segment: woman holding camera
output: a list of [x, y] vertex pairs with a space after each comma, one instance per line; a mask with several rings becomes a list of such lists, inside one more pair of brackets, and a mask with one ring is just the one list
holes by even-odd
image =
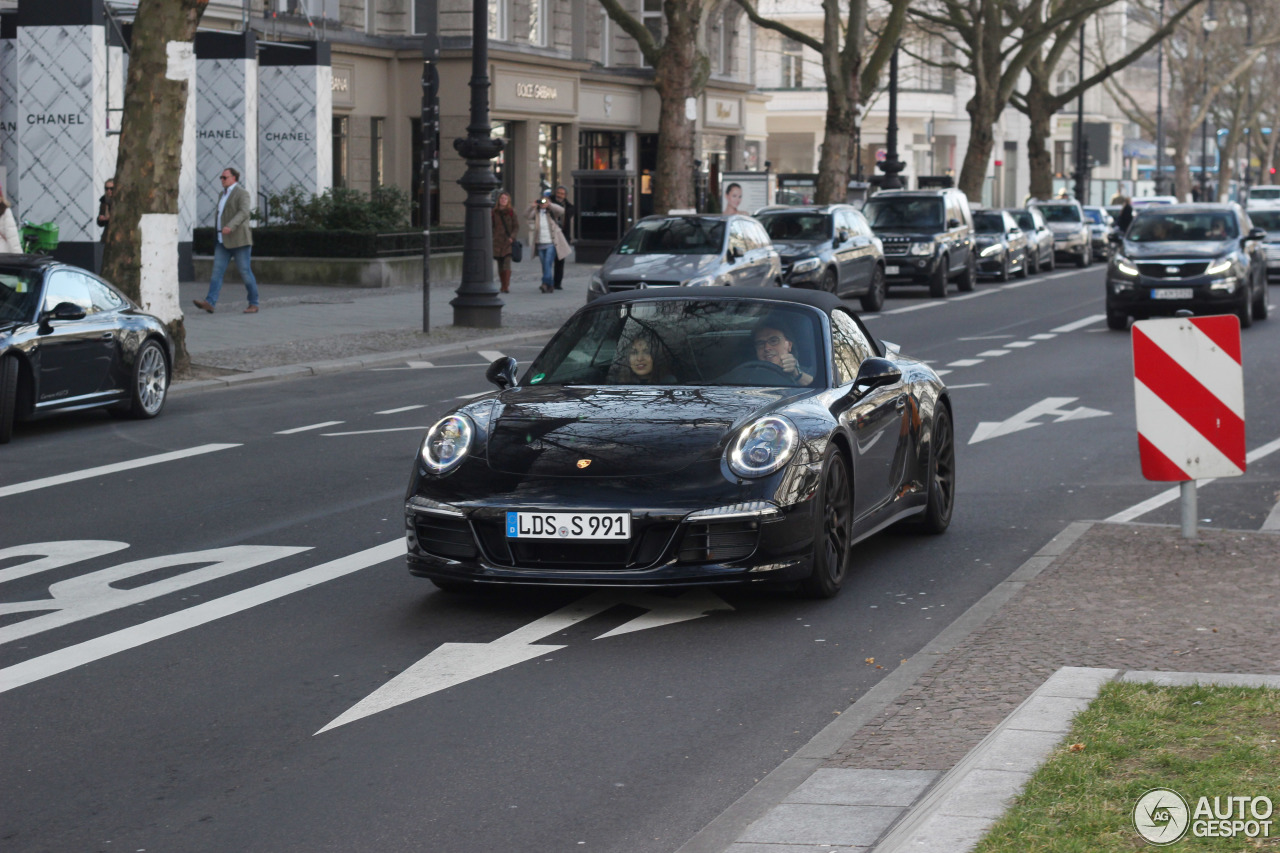
[[564, 208], [551, 201], [551, 192], [548, 190], [543, 192], [540, 198], [529, 206], [526, 215], [530, 228], [530, 242], [535, 248], [542, 266], [542, 280], [540, 291], [544, 293], [551, 293], [554, 289], [554, 263], [557, 258], [565, 258], [571, 253], [571, 248], [557, 220], [564, 216]]

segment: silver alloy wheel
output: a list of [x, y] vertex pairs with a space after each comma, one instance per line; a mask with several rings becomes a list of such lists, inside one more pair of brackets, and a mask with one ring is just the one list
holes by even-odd
[[139, 361], [136, 372], [136, 394], [142, 410], [148, 416], [153, 416], [158, 413], [164, 403], [167, 387], [167, 366], [163, 355], [153, 342], [144, 345], [138, 357]]

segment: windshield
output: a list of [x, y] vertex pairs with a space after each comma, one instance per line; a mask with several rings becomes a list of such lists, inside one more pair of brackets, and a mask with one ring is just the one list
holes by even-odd
[[1280, 209], [1274, 210], [1253, 210], [1249, 211], [1249, 215], [1252, 221], [1255, 226], [1280, 235]]
[[0, 269], [0, 323], [21, 322], [29, 322], [33, 319], [38, 304], [40, 285], [40, 272], [35, 270], [8, 270]]
[[802, 371], [814, 377], [812, 387], [825, 387], [825, 356], [819, 311], [810, 308], [748, 299], [638, 299], [624, 303], [588, 308], [573, 317], [531, 364], [521, 383], [528, 385], [672, 385], [777, 387], [797, 384], [786, 372], [761, 362], [774, 360], [777, 349], [790, 351]]
[[1254, 187], [1249, 192], [1249, 196], [1250, 200], [1280, 200], [1280, 187]]
[[1030, 213], [1024, 210], [1012, 212], [1013, 218], [1020, 228], [1026, 231], [1030, 231], [1035, 229], [1034, 219]]
[[974, 214], [974, 225], [976, 233], [985, 234], [994, 234], [1003, 233], [1005, 227], [1003, 217], [997, 213], [984, 213], [980, 212]]
[[899, 197], [895, 198], [871, 198], [862, 209], [872, 228], [908, 228], [941, 230], [944, 224], [942, 199], [936, 198], [920, 198]]
[[1039, 205], [1039, 209], [1046, 221], [1053, 223], [1078, 223], [1083, 222], [1080, 209], [1073, 205]]
[[643, 255], [650, 254], [673, 255], [698, 255], [719, 254], [723, 249], [725, 220], [692, 216], [678, 218], [647, 220], [638, 223], [625, 235], [616, 252], [622, 255]]
[[1224, 212], [1211, 211], [1171, 213], [1150, 211], [1142, 213], [1134, 219], [1127, 234], [1127, 239], [1136, 242], [1193, 241], [1220, 241], [1238, 236], [1235, 218]]
[[826, 214], [810, 213], [778, 212], [762, 214], [756, 217], [764, 226], [771, 240], [819, 241], [831, 239], [830, 217]]
[[1096, 224], [1104, 224], [1104, 213], [1101, 209], [1095, 208], [1085, 208], [1084, 211], [1085, 218], [1090, 222]]

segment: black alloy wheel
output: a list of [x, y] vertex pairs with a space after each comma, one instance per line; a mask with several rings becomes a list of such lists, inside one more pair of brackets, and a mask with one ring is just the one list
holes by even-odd
[[878, 262], [874, 267], [872, 278], [866, 293], [861, 296], [860, 301], [863, 312], [879, 312], [884, 304], [886, 296], [886, 289], [884, 269]]
[[839, 285], [838, 274], [834, 268], [829, 268], [825, 273], [822, 279], [821, 288], [825, 292], [833, 294], [837, 294]]
[[947, 295], [950, 271], [948, 258], [944, 256], [940, 261], [938, 269], [933, 277], [930, 281], [930, 296], [934, 298], [945, 298]]
[[930, 450], [927, 505], [921, 519], [921, 527], [926, 532], [939, 535], [949, 527], [953, 511], [955, 492], [955, 459], [954, 432], [949, 411], [943, 403], [938, 402], [932, 433]]
[[1009, 281], [1011, 277], [1011, 266], [1008, 252], [1006, 251], [1003, 256], [1000, 270], [997, 274], [997, 280], [1003, 282]]
[[1246, 288], [1242, 296], [1242, 301], [1236, 312], [1240, 322], [1240, 327], [1244, 329], [1252, 327], [1254, 317], [1254, 304], [1252, 296]]
[[1028, 252], [1024, 248], [1020, 264], [1019, 264], [1017, 272], [1017, 277], [1024, 280], [1029, 276], [1027, 257], [1028, 259]]
[[958, 284], [958, 289], [962, 292], [971, 292], [975, 290], [978, 277], [976, 256], [971, 251], [968, 261], [965, 274], [963, 275]]
[[19, 375], [19, 365], [17, 359], [11, 355], [0, 358], [0, 444], [8, 443], [11, 439], [16, 412], [17, 390]]
[[1034, 252], [1030, 251], [1030, 246], [1024, 256], [1027, 260], [1024, 263], [1024, 271], [1030, 274], [1038, 274], [1040, 270], [1039, 248], [1037, 246]]
[[847, 466], [842, 452], [834, 447], [822, 472], [820, 489], [815, 497], [814, 528], [814, 540], [812, 556], [813, 567], [810, 576], [801, 583], [801, 591], [808, 598], [829, 599], [838, 594], [848, 571], [852, 528], [852, 498]]

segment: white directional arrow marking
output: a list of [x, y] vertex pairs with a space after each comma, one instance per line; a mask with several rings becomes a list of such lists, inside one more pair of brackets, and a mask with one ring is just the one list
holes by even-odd
[[644, 608], [647, 612], [602, 635], [598, 639], [698, 618], [714, 610], [733, 610], [731, 606], [709, 591], [694, 589], [674, 599], [641, 593], [606, 591], [596, 592], [489, 643], [444, 643], [320, 730], [317, 735], [367, 716], [543, 655], [563, 649], [563, 645], [533, 644], [537, 640], [553, 634], [620, 604]]
[[1032, 428], [1043, 424], [1033, 419], [1043, 416], [1055, 416], [1053, 423], [1111, 415], [1110, 412], [1083, 407], [1068, 410], [1060, 408], [1078, 399], [1079, 398], [1047, 398], [1029, 407], [1003, 422], [980, 422], [968, 443], [970, 444]]

